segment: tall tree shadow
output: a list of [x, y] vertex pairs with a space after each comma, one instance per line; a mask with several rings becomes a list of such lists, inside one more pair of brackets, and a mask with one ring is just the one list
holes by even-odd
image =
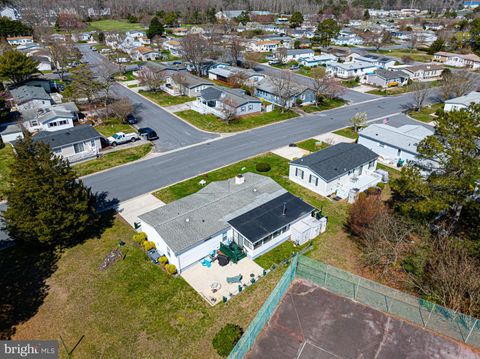
[[9, 339], [16, 333], [16, 326], [27, 321], [35, 315], [47, 296], [49, 289], [47, 282], [48, 278], [57, 270], [57, 262], [61, 255], [63, 250], [93, 238], [99, 238], [105, 230], [113, 225], [118, 204], [118, 200], [108, 200], [105, 193], [97, 194], [97, 206], [100, 210], [98, 218], [92, 226], [82, 236], [74, 239], [61, 248], [36, 244], [18, 242], [13, 246], [0, 251], [0, 339]]

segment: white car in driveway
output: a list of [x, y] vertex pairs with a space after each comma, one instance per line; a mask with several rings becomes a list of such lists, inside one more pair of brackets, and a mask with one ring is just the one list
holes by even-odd
[[114, 146], [125, 143], [130, 142], [134, 142], [138, 140], [140, 140], [140, 138], [136, 132], [128, 133], [118, 132], [107, 138], [109, 145]]

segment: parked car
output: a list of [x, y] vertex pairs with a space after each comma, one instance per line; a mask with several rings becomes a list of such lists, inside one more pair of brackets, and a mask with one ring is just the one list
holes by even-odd
[[157, 134], [153, 129], [146, 127], [144, 128], [140, 128], [138, 131], [140, 136], [145, 139], [148, 140], [152, 141], [157, 139], [159, 138]]
[[126, 118], [126, 122], [129, 124], [134, 124], [138, 123], [138, 121], [136, 117], [132, 114], [128, 114]]
[[272, 65], [276, 65], [282, 63], [278, 60], [271, 60], [267, 62], [269, 63], [267, 64]]
[[130, 142], [134, 142], [140, 139], [140, 138], [137, 133], [131, 132], [133, 133], [128, 133], [118, 132], [107, 138], [109, 145], [114, 146], [125, 143]]
[[300, 66], [298, 65], [292, 65], [290, 68], [290, 70], [296, 70], [300, 69]]

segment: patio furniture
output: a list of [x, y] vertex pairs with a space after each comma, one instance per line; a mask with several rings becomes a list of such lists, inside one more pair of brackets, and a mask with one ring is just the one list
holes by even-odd
[[232, 260], [232, 262], [236, 264], [237, 262], [246, 257], [246, 255], [238, 246], [234, 241], [230, 245], [226, 245], [222, 243], [220, 243], [220, 250], [221, 252]]
[[210, 286], [210, 288], [212, 292], [212, 293], [216, 293], [217, 291], [221, 289], [221, 284], [217, 282], [212, 282]]
[[239, 275], [231, 277], [227, 277], [226, 279], [228, 284], [236, 283], [240, 283], [243, 277], [240, 273]]
[[221, 267], [228, 265], [229, 261], [230, 261], [228, 257], [226, 255], [222, 254], [218, 254], [217, 258], [218, 262]]
[[207, 258], [203, 258], [200, 263], [201, 263], [202, 266], [209, 268], [211, 267], [212, 259], [209, 257], [205, 257]]

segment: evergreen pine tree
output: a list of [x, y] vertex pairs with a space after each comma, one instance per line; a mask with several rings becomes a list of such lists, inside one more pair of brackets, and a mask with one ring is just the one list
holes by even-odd
[[159, 21], [158, 17], [154, 16], [151, 20], [149, 28], [147, 32], [147, 36], [150, 40], [151, 39], [156, 36], [160, 36], [162, 35], [164, 31], [164, 27], [162, 23]]
[[96, 223], [97, 215], [95, 207], [95, 198], [77, 177], [67, 161], [58, 156], [52, 155], [49, 145], [39, 142], [34, 142], [30, 134], [26, 133], [24, 139], [15, 144], [16, 158], [11, 167], [9, 178], [9, 190], [7, 191], [8, 207], [3, 216], [5, 227], [10, 236], [17, 241], [65, 246], [80, 239], [91, 230]]

